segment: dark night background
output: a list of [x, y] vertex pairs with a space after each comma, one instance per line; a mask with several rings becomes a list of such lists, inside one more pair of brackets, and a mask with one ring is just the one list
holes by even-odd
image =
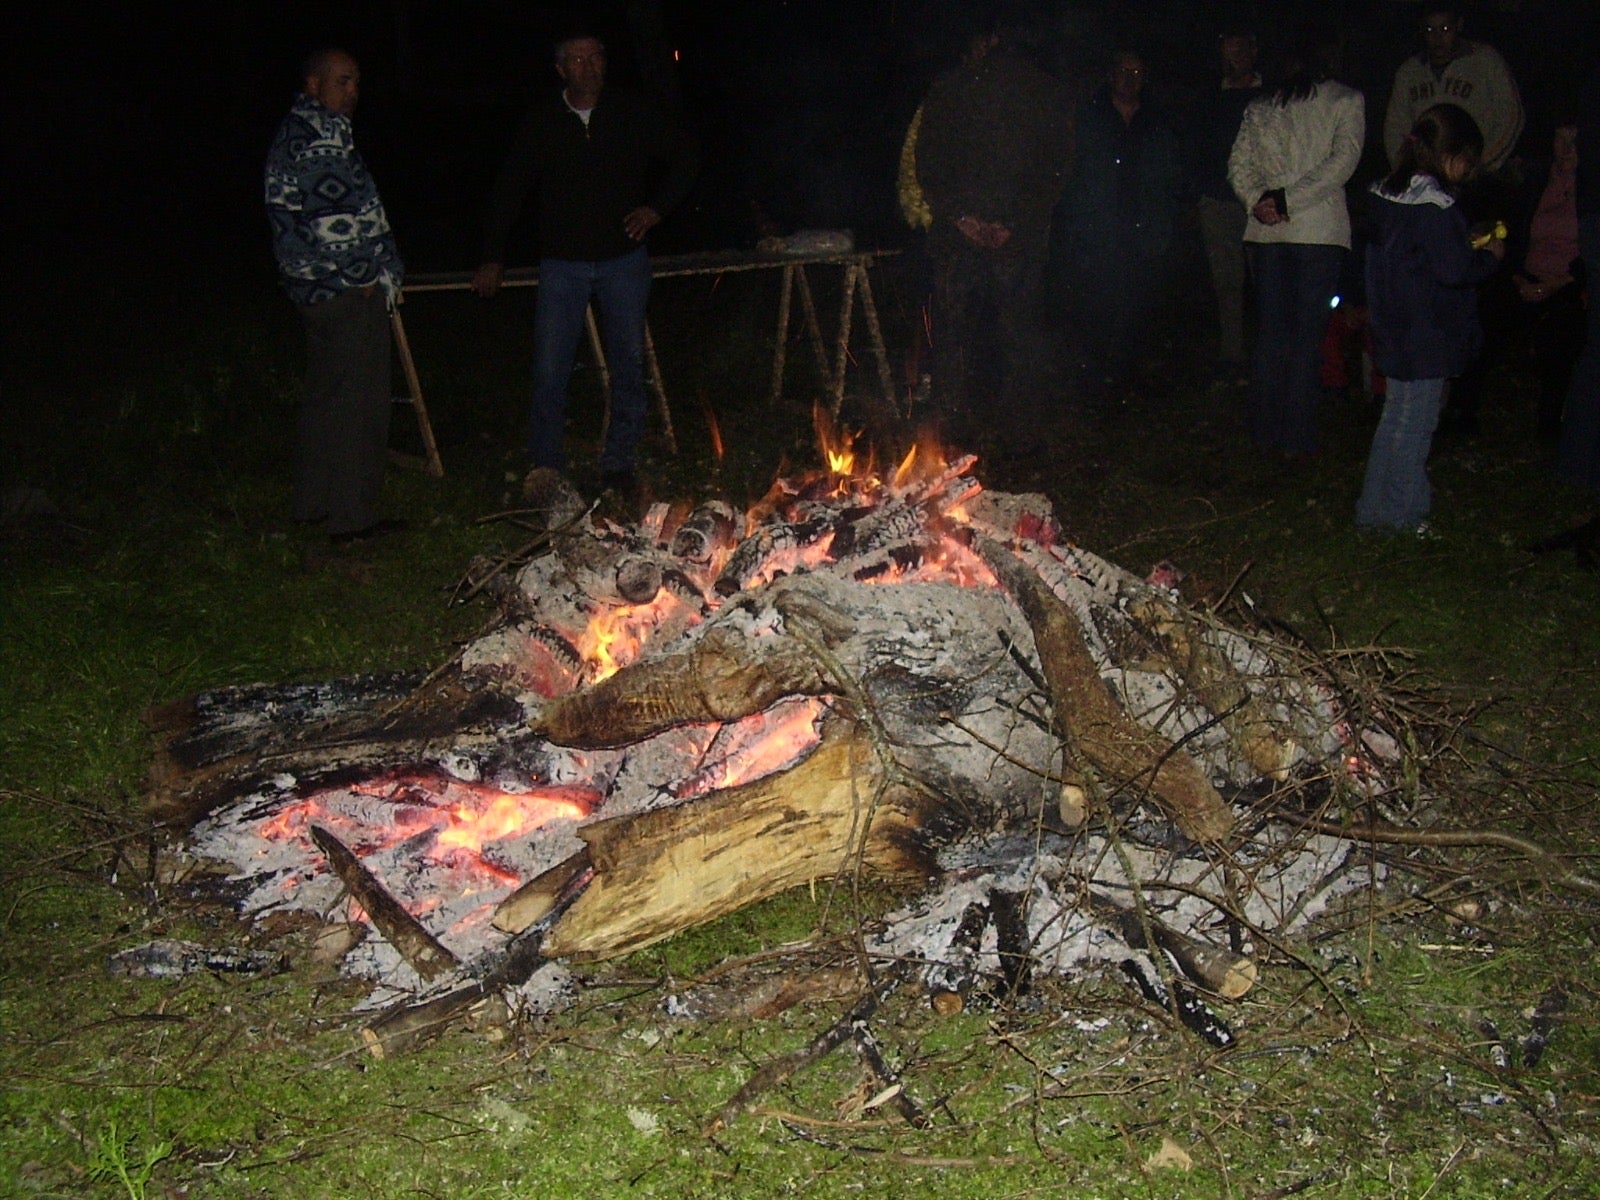
[[[510, 0], [346, 0], [324, 3], [219, 0], [210, 4], [65, 6], [12, 43], [13, 74], [4, 120], [9, 329], [69, 326], [85, 293], [115, 289], [133, 321], [103, 336], [125, 338], [147, 307], [176, 310], [245, 288], [275, 289], [260, 198], [260, 167], [266, 146], [295, 89], [298, 57], [310, 44], [344, 44], [361, 59], [364, 77], [356, 140], [376, 175], [410, 271], [464, 270], [476, 265], [477, 214], [509, 133], [529, 95], [556, 82], [548, 58], [549, 34], [572, 9]], [[675, 83], [703, 143], [705, 167], [694, 197], [652, 239], [658, 252], [748, 246], [755, 239], [754, 204], [783, 228], [850, 227], [865, 246], [893, 244], [904, 235], [894, 203], [895, 161], [904, 127], [929, 82], [955, 55], [974, 7], [954, 0], [618, 0], [589, 8], [612, 47], [612, 78], [658, 80], [676, 50]], [[1210, 84], [1216, 31], [1229, 20], [1253, 22], [1267, 44], [1299, 18], [1319, 18], [1345, 35], [1344, 78], [1367, 93], [1370, 128], [1378, 128], [1394, 67], [1416, 44], [1416, 3], [1211, 3], [1062, 1], [1011, 4], [1041, 61], [1081, 93], [1098, 81], [1106, 51], [1121, 43], [1144, 48], [1153, 69], [1153, 98], [1181, 113], [1185, 96]], [[1506, 0], [1496, 8], [1470, 8], [1468, 35], [1490, 40], [1510, 61], [1529, 109], [1523, 149], [1541, 152], [1575, 82], [1595, 57], [1600, 5], [1559, 0]], [[1372, 136], [1360, 183], [1377, 174]]]

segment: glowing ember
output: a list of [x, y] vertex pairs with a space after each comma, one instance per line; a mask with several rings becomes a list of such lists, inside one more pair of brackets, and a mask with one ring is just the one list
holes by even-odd
[[493, 798], [486, 809], [475, 811], [467, 803], [459, 804], [449, 813], [449, 826], [438, 834], [437, 844], [441, 849], [460, 848], [478, 853], [486, 843], [520, 835], [556, 819], [580, 819], [587, 814], [586, 806], [563, 799], [546, 797], [536, 793], [521, 794], [501, 793]]
[[721, 728], [707, 750], [707, 765], [676, 784], [672, 793], [681, 799], [696, 796], [721, 788], [740, 786], [792, 764], [819, 743], [818, 725], [828, 706], [822, 699], [806, 697], [778, 703], [771, 708], [745, 720]]
[[[602, 801], [601, 792], [591, 787], [538, 787], [525, 792], [512, 792], [431, 772], [407, 771], [367, 780], [346, 789], [332, 789], [287, 804], [257, 826], [258, 836], [269, 842], [295, 841], [311, 849], [310, 827], [315, 824], [330, 829], [363, 857], [434, 832], [426, 852], [441, 858], [462, 850], [477, 855], [487, 844], [521, 835], [557, 820], [582, 820]], [[351, 806], [367, 801], [357, 812]]]

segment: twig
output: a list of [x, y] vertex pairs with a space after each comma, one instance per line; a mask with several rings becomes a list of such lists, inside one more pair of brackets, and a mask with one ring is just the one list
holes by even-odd
[[842, 1017], [804, 1048], [769, 1062], [755, 1072], [723, 1106], [705, 1129], [706, 1136], [713, 1136], [730, 1126], [738, 1117], [752, 1109], [758, 1097], [783, 1083], [800, 1070], [825, 1056], [851, 1037], [858, 1023], [865, 1022], [888, 996], [899, 987], [904, 977], [903, 970], [894, 970], [883, 976], [875, 986], [866, 991]]
[[1567, 869], [1558, 857], [1535, 842], [1512, 834], [1493, 830], [1411, 830], [1374, 826], [1350, 826], [1311, 819], [1305, 825], [1319, 832], [1352, 841], [1367, 841], [1433, 847], [1461, 847], [1491, 845], [1513, 850], [1533, 860], [1549, 873], [1544, 878], [1549, 884], [1600, 896], [1600, 882]]

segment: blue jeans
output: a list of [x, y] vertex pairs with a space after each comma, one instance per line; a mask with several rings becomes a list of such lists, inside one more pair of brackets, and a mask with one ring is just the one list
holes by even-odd
[[[1600, 494], [1600, 298], [1592, 294], [1587, 308], [1586, 337], [1583, 350], [1572, 375], [1564, 409], [1558, 455], [1558, 475], [1565, 483]], [[1589, 271], [1591, 286], [1600, 268], [1600, 215], [1590, 214], [1579, 218], [1580, 254]]]
[[647, 406], [644, 377], [646, 308], [652, 280], [651, 266], [644, 247], [618, 257], [595, 261], [546, 258], [540, 261], [535, 318], [535, 385], [527, 440], [532, 465], [562, 469], [566, 466], [564, 443], [567, 390], [591, 298], [598, 303], [601, 338], [611, 383], [609, 429], [600, 462], [602, 472], [633, 471]]
[[1388, 380], [1384, 409], [1371, 446], [1363, 489], [1357, 505], [1356, 520], [1358, 528], [1395, 531], [1415, 529], [1430, 513], [1431, 491], [1426, 465], [1443, 402], [1445, 379]]
[[1283, 243], [1246, 243], [1246, 249], [1257, 302], [1257, 338], [1252, 359], [1247, 416], [1250, 439], [1259, 449], [1306, 456], [1318, 451], [1317, 414], [1321, 395], [1320, 348], [1330, 317], [1330, 301], [1336, 292], [1346, 250], [1336, 245]]

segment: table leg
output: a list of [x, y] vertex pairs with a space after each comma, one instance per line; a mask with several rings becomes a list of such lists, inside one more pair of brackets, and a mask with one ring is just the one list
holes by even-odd
[[862, 305], [872, 349], [877, 359], [880, 382], [886, 402], [890, 409], [898, 413], [898, 406], [891, 368], [881, 328], [879, 316], [870, 282], [870, 268], [864, 260], [860, 265], [859, 282]]
[[786, 363], [788, 334], [791, 314], [791, 299], [796, 268], [792, 265], [784, 265], [782, 275], [770, 399], [772, 405], [776, 406], [781, 401]]
[[678, 453], [678, 447], [658, 359], [656, 353], [652, 334], [647, 322], [645, 329], [645, 346], [647, 366], [649, 371], [651, 384], [657, 400], [667, 442], [674, 456]]
[[600, 433], [600, 446], [604, 446], [608, 437], [611, 402], [609, 366], [605, 357], [601, 338], [592, 303], [585, 309], [585, 322], [587, 333], [601, 378], [603, 405], [602, 423]]
[[397, 308], [390, 312], [390, 322], [399, 360], [409, 389], [410, 402], [417, 419], [425, 451], [426, 468], [429, 474], [437, 478], [444, 477], [444, 470], [425, 403], [419, 377], [400, 313]]
[[854, 300], [860, 269], [859, 264], [851, 262], [846, 268], [843, 283], [836, 349], [836, 365], [832, 378], [832, 416], [836, 422], [841, 410], [845, 385], [854, 306]]

